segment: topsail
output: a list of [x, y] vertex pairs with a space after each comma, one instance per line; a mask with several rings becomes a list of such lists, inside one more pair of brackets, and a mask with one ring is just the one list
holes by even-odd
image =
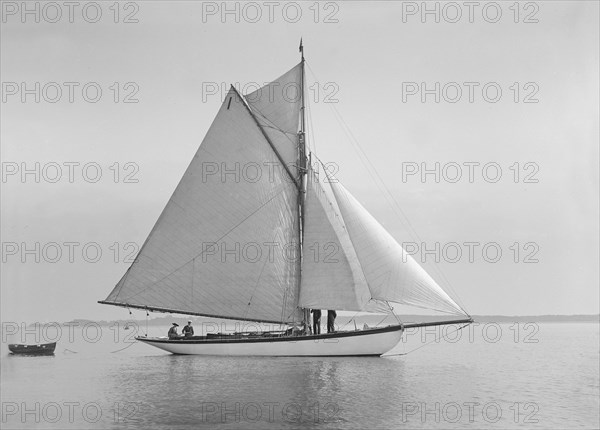
[[276, 80], [245, 96], [246, 101], [251, 107], [258, 122], [285, 164], [290, 168], [295, 178], [299, 174], [296, 167], [298, 155], [298, 135], [301, 100], [301, 70], [302, 64], [300, 63]]

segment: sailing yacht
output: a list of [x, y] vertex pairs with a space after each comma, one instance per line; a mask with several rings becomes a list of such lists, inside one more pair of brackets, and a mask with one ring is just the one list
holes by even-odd
[[[232, 85], [199, 148], [134, 261], [107, 298], [99, 303], [151, 311], [277, 324], [286, 329], [263, 332], [224, 333], [173, 339], [140, 335], [137, 340], [175, 354], [267, 356], [342, 356], [381, 355], [396, 347], [406, 327], [469, 323], [473, 320], [396, 241], [307, 148], [305, 116], [305, 69], [304, 48], [300, 43], [301, 62], [277, 79], [252, 93], [242, 95]], [[463, 317], [434, 323], [395, 324], [387, 326], [322, 334], [311, 334], [310, 309], [382, 313], [393, 313], [393, 303], [421, 307]]]

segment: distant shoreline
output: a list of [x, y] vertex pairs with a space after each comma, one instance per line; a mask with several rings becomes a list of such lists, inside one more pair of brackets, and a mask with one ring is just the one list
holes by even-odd
[[[475, 323], [579, 323], [583, 322], [600, 323], [600, 314], [584, 314], [582, 315], [542, 315], [520, 316], [492, 315], [471, 315]], [[190, 318], [195, 325], [205, 323], [254, 325], [261, 324], [234, 320], [199, 317], [164, 316], [147, 320], [148, 326], [159, 326], [170, 325], [173, 321], [183, 326]], [[146, 325], [146, 319], [135, 319], [103, 320], [97, 321], [85, 319], [76, 319], [59, 324], [70, 324], [78, 326], [89, 324], [96, 324], [101, 326], [124, 325], [131, 323]], [[422, 322], [458, 319], [461, 317], [416, 315], [405, 315], [401, 317], [402, 322]], [[387, 324], [392, 324], [396, 322], [391, 316], [383, 321], [382, 315], [362, 315], [355, 318], [356, 323], [360, 325], [365, 323], [369, 325], [376, 325], [380, 322]], [[349, 316], [339, 316], [336, 320], [336, 324], [341, 325], [351, 323], [354, 318]], [[27, 325], [32, 326], [38, 324], [48, 324], [52, 322], [35, 322]], [[3, 325], [9, 322], [2, 322]]]

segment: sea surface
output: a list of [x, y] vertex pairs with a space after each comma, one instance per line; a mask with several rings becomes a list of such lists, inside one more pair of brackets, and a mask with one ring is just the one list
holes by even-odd
[[[595, 323], [530, 323], [499, 324], [490, 323], [471, 326], [458, 331], [456, 326], [408, 331], [403, 341], [385, 358], [257, 358], [174, 356], [132, 340], [137, 331], [145, 333], [146, 327], [63, 327], [54, 357], [13, 356], [8, 353], [7, 340], [3, 334], [1, 374], [2, 429], [30, 428], [93, 429], [291, 428], [338, 429], [371, 428], [458, 428], [462, 429], [501, 428], [523, 429], [530, 428], [596, 428], [600, 427], [599, 356], [599, 325]], [[150, 336], [165, 335], [168, 327], [149, 327]]]

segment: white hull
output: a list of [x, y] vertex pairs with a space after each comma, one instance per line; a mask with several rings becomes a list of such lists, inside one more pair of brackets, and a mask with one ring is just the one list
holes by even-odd
[[164, 338], [155, 338], [137, 337], [140, 341], [174, 354], [233, 356], [344, 356], [381, 355], [387, 352], [397, 345], [401, 338], [403, 331], [402, 326], [391, 326], [385, 328], [311, 336], [276, 338], [255, 338], [216, 340], [207, 339], [193, 340], [171, 340]]

